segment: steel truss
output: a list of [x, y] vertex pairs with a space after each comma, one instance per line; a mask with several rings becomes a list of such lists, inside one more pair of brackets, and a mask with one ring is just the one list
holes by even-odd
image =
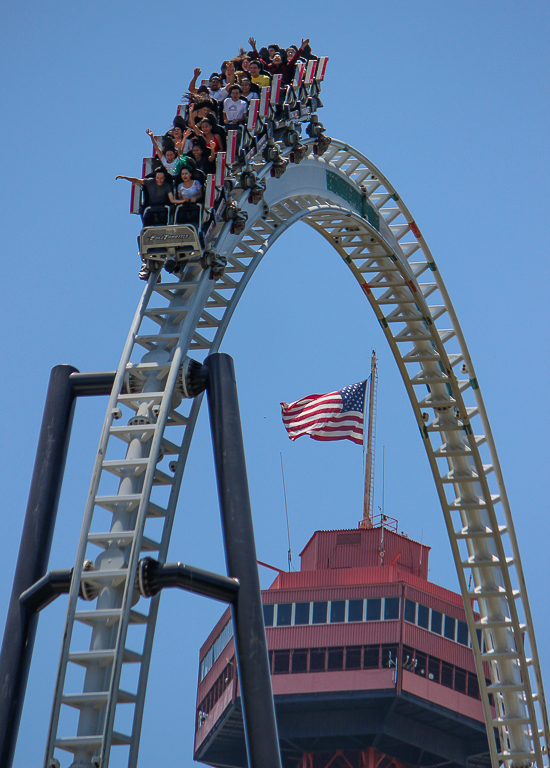
[[[153, 551], [165, 563], [181, 480], [202, 397], [182, 401], [181, 369], [187, 355], [200, 360], [218, 350], [236, 306], [256, 267], [276, 239], [298, 221], [306, 222], [333, 246], [356, 278], [383, 329], [408, 392], [436, 484], [456, 564], [473, 647], [493, 766], [547, 766], [548, 721], [532, 621], [515, 533], [501, 471], [475, 371], [454, 310], [437, 265], [417, 225], [392, 185], [364, 155], [335, 139], [321, 158], [313, 153], [314, 140], [304, 142], [308, 152], [299, 165], [290, 163], [281, 179], [270, 175], [272, 163], [262, 160], [253, 167], [259, 179], [267, 183], [262, 203], [253, 205], [246, 189], [235, 188], [230, 196], [249, 216], [243, 233], [231, 235], [231, 222], [219, 224], [210, 245], [228, 264], [215, 282], [201, 265], [188, 265], [178, 281], [158, 284], [153, 274], [139, 303], [121, 359], [98, 448], [74, 571], [46, 754], [46, 767], [55, 766], [63, 750], [73, 755], [72, 767], [108, 766], [111, 747], [126, 748], [129, 766], [136, 767], [147, 679], [159, 598], [143, 599], [135, 586], [139, 560]], [[138, 684], [130, 691], [120, 686], [131, 664], [137, 673]], [[80, 584], [95, 604], [92, 609], [77, 603]], [[74, 693], [73, 670], [84, 667], [84, 684]], [[491, 685], [486, 685], [482, 662], [490, 663]], [[82, 626], [92, 628], [84, 651]], [[65, 713], [79, 709], [77, 726]], [[481, 619], [475, 619], [471, 601], [477, 601]], [[132, 363], [140, 348], [145, 351], [139, 363]], [[129, 423], [119, 426], [114, 422], [130, 415]], [[289, 158], [292, 149], [281, 146], [281, 154]], [[480, 647], [477, 630], [483, 631], [484, 647]], [[493, 694], [496, 716], [488, 702]], [[125, 381], [129, 394], [121, 394]]]

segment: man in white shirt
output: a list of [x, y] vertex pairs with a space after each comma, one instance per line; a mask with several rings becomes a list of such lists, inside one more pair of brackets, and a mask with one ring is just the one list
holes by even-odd
[[221, 80], [220, 76], [214, 73], [211, 77], [209, 81], [209, 92], [210, 98], [220, 101], [225, 100], [228, 96], [227, 86], [222, 88], [221, 84]]
[[[226, 87], [222, 88], [222, 83], [221, 76], [215, 72], [211, 75], [209, 82], [209, 92], [210, 98], [219, 101], [224, 100], [229, 95], [226, 89], [235, 82], [235, 75], [234, 71], [227, 71], [227, 83]], [[201, 73], [201, 68], [195, 68], [193, 77], [189, 85], [189, 92], [196, 95], [197, 91], [196, 83]]]
[[224, 115], [224, 123], [227, 125], [239, 125], [245, 122], [247, 114], [248, 103], [239, 97], [241, 97], [241, 89], [239, 85], [226, 86], [230, 96], [224, 100], [224, 105], [223, 109]]

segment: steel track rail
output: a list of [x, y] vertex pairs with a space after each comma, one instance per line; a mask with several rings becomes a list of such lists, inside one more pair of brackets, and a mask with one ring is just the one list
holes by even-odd
[[[514, 529], [495, 447], [474, 370], [456, 315], [434, 260], [414, 220], [392, 185], [364, 155], [335, 139], [322, 158], [310, 154], [299, 166], [291, 165], [281, 179], [270, 178], [271, 164], [257, 164], [255, 171], [266, 182], [265, 203], [249, 204], [247, 191], [235, 190], [232, 196], [248, 214], [247, 228], [239, 237], [231, 234], [229, 222], [217, 232], [212, 246], [228, 260], [224, 275], [214, 283], [197, 265], [188, 267], [179, 282], [156, 285], [152, 276], [141, 300], [121, 359], [96, 458], [72, 583], [46, 754], [46, 766], [55, 765], [54, 756], [69, 752], [78, 766], [108, 765], [112, 746], [127, 749], [128, 766], [136, 767], [147, 680], [159, 599], [136, 601], [136, 570], [143, 553], [154, 549], [165, 562], [182, 478], [201, 399], [181, 404], [178, 379], [181, 364], [187, 354], [200, 359], [218, 350], [239, 299], [264, 255], [283, 232], [302, 220], [328, 240], [352, 271], [373, 309], [392, 350], [413, 407], [439, 495], [462, 590], [489, 737], [493, 766], [547, 765], [548, 722], [534, 633]], [[140, 666], [136, 691], [121, 691], [120, 680], [126, 664]], [[83, 691], [70, 693], [67, 670], [76, 664], [86, 667]], [[75, 650], [74, 623], [92, 626], [89, 650]], [[63, 711], [70, 707], [80, 710], [77, 731], [66, 737]], [[80, 610], [77, 599], [81, 580], [96, 603], [93, 610]], [[163, 519], [161, 536], [154, 542], [146, 533], [151, 518]], [[145, 625], [144, 637], [137, 651], [129, 638], [135, 623]], [[101, 490], [108, 472], [120, 478], [117, 492]], [[127, 427], [115, 427], [112, 420], [131, 410], [135, 413]], [[112, 515], [110, 531], [91, 531], [104, 524], [105, 511]], [[147, 351], [138, 364], [129, 362], [139, 346]], [[459, 380], [453, 371], [462, 363], [470, 378]], [[178, 458], [174, 472], [165, 471], [169, 455]], [[158, 487], [169, 487], [168, 498], [156, 499]], [[476, 588], [469, 590], [465, 572], [471, 571]], [[104, 550], [91, 567], [87, 561], [97, 553], [98, 544]], [[481, 619], [477, 621], [470, 600], [477, 600]], [[491, 686], [486, 685], [484, 668], [491, 666]], [[490, 464], [484, 464], [481, 449], [489, 452]], [[434, 282], [418, 282], [427, 271]], [[478, 630], [483, 629], [485, 647], [478, 642]], [[125, 379], [131, 395], [121, 395]], [[117, 731], [119, 720], [127, 724], [126, 731]], [[159, 326], [155, 334], [147, 330], [147, 324]], [[489, 486], [493, 477], [498, 493]], [[122, 718], [123, 708], [133, 710]]]

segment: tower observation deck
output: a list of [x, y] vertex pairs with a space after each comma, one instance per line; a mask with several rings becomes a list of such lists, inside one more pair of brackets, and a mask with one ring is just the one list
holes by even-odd
[[[280, 572], [262, 597], [283, 765], [289, 768], [324, 768], [329, 765], [361, 768], [386, 763], [430, 766], [445, 764], [450, 767], [491, 765], [474, 658], [461, 596], [427, 581], [429, 548], [397, 532], [396, 520], [379, 518], [371, 529], [316, 531], [301, 553], [301, 569], [297, 572]], [[238, 681], [235, 674], [230, 614], [226, 610], [201, 649], [195, 739], [195, 759], [216, 766], [246, 766]]]

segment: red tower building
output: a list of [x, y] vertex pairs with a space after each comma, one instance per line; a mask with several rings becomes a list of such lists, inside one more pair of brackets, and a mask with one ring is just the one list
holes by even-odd
[[[486, 733], [471, 645], [461, 596], [427, 581], [429, 548], [397, 532], [397, 520], [379, 517], [374, 528], [316, 532], [301, 553], [301, 571], [280, 573], [262, 597], [283, 765], [289, 768], [387, 768], [392, 764], [457, 767], [490, 765]], [[195, 739], [195, 759], [214, 766], [247, 766], [230, 612], [226, 610], [201, 649]]]

